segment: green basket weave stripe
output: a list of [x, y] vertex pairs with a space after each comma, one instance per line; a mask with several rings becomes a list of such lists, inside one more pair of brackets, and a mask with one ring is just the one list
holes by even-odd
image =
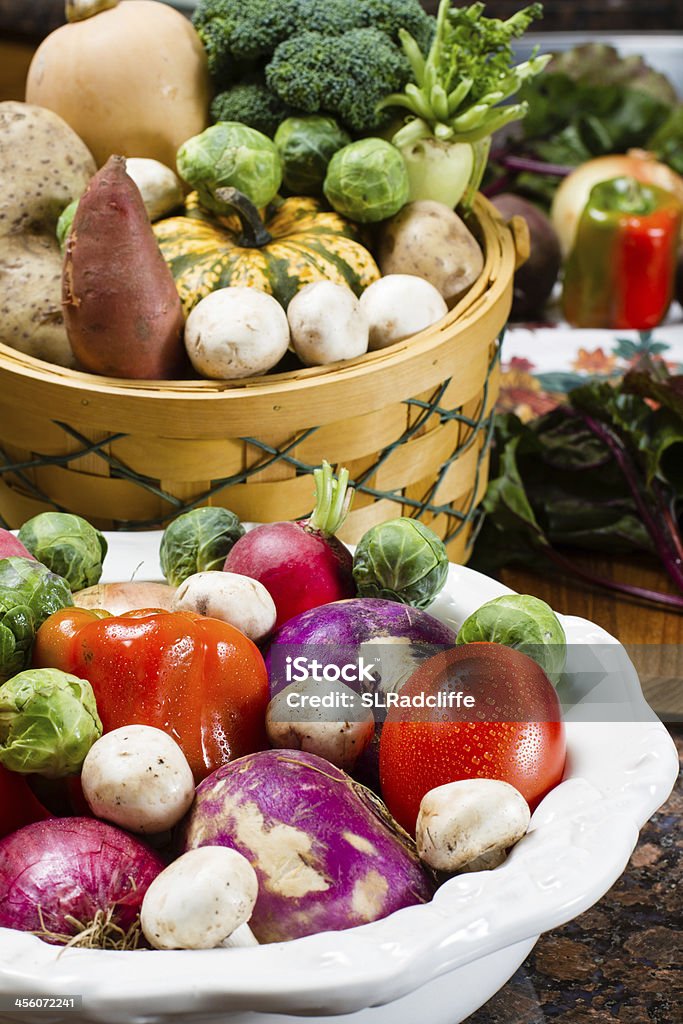
[[[381, 450], [372, 465], [350, 483], [359, 492], [374, 498], [392, 501], [401, 507], [399, 512], [419, 518], [426, 514], [446, 516], [451, 523], [444, 540], [452, 541], [469, 523], [473, 523], [473, 537], [481, 526], [482, 514], [474, 505], [483, 463], [493, 435], [494, 413], [484, 414], [488, 399], [490, 376], [500, 359], [503, 330], [489, 365], [480, 404], [481, 412], [477, 418], [468, 417], [458, 409], [446, 409], [440, 403], [452, 379], [447, 379], [438, 386], [430, 400], [409, 398], [402, 404], [420, 411], [414, 422], [398, 438]], [[252, 436], [239, 439], [262, 453], [263, 458], [244, 471], [213, 481], [212, 486], [190, 501], [185, 501], [163, 490], [155, 480], [133, 471], [118, 459], [102, 449], [127, 435], [116, 432], [94, 443], [67, 423], [54, 422], [82, 446], [76, 451], [61, 455], [41, 456], [13, 463], [0, 447], [0, 477], [9, 473], [17, 478], [27, 493], [57, 510], [67, 511], [32, 482], [26, 474], [31, 469], [44, 466], [64, 466], [86, 455], [96, 455], [108, 464], [111, 478], [131, 481], [169, 505], [167, 514], [154, 519], [119, 521], [117, 529], [147, 529], [163, 526], [170, 518], [205, 504], [211, 497], [224, 488], [245, 483], [252, 477], [278, 462], [284, 462], [295, 470], [297, 476], [311, 474], [316, 467], [290, 453], [320, 428], [314, 427], [302, 431], [278, 449]], [[396, 449], [406, 443], [419, 432], [426, 422], [436, 416], [441, 424], [457, 421], [470, 429], [469, 436], [444, 461], [425, 495], [420, 499], [406, 497], [399, 489], [383, 491], [371, 486], [368, 482]], [[482, 431], [485, 435], [477, 459], [472, 495], [468, 508], [461, 511], [435, 501], [435, 496], [450, 466], [478, 440]], [[0, 524], [6, 527], [6, 522], [0, 514]]]

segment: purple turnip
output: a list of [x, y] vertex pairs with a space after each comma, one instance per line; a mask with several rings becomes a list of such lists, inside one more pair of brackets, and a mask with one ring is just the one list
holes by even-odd
[[430, 901], [434, 888], [432, 875], [421, 866], [412, 840], [396, 824], [380, 800], [326, 760], [301, 751], [273, 750], [248, 755], [222, 766], [198, 786], [196, 800], [185, 825], [183, 849], [220, 845], [237, 850], [253, 865], [259, 880], [259, 892], [249, 925], [259, 942], [278, 942], [329, 930], [341, 930], [380, 919], [402, 908]]
[[[398, 690], [427, 658], [456, 644], [456, 634], [447, 626], [427, 612], [402, 603], [376, 598], [354, 598], [328, 604], [305, 612], [288, 621], [274, 636], [266, 656], [271, 696], [275, 696], [291, 683], [303, 683], [306, 677], [310, 678], [316, 660], [329, 668], [327, 676], [317, 680], [321, 693], [329, 693], [335, 671], [341, 672], [347, 666], [358, 667], [357, 679], [340, 678], [356, 692], [385, 692]], [[364, 750], [353, 769], [354, 776], [373, 789], [378, 789], [378, 740], [384, 714], [381, 703], [373, 709], [378, 723], [375, 738]], [[371, 675], [371, 681], [362, 673], [362, 667]], [[327, 722], [334, 721], [334, 714], [327, 714]], [[309, 714], [307, 721], [313, 723], [314, 716]]]

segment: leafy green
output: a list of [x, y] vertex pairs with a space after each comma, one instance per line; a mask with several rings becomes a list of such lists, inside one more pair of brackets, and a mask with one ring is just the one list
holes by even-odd
[[[513, 561], [546, 569], [550, 561], [566, 572], [582, 572], [556, 548], [571, 547], [609, 553], [645, 552], [657, 555], [677, 587], [683, 592], [683, 545], [680, 532], [680, 504], [683, 497], [683, 378], [668, 376], [662, 365], [646, 360], [619, 385], [596, 381], [570, 391], [567, 404], [525, 425], [513, 414], [497, 417], [491, 479], [484, 503], [487, 516], [476, 546], [475, 565], [490, 573]], [[655, 594], [654, 599], [683, 607], [683, 598]], [[635, 592], [624, 585], [592, 580], [615, 589]]]
[[[587, 43], [555, 55], [542, 74], [523, 83], [518, 99], [528, 106], [522, 133], [508, 139], [502, 150], [495, 155], [493, 163], [509, 174], [510, 170], [520, 171], [514, 189], [546, 205], [552, 200], [560, 174], [543, 174], [543, 168], [529, 169], [507, 166], [507, 158], [518, 156], [551, 165], [561, 171], [602, 155], [625, 152], [632, 147], [646, 149], [683, 174], [683, 105], [679, 104], [675, 90], [665, 76], [653, 70], [641, 56], [621, 56], [615, 47], [600, 43]], [[510, 188], [509, 176], [505, 188]]]
[[102, 734], [102, 724], [98, 715], [94, 693], [89, 682], [56, 669], [44, 668], [24, 671], [5, 682], [0, 688], [0, 763], [12, 771], [24, 774], [35, 773], [50, 778], [59, 778], [78, 772], [91, 746]]

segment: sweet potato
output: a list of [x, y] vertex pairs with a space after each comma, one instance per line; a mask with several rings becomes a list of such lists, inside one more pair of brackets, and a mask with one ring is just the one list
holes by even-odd
[[142, 379], [161, 379], [177, 376], [184, 365], [184, 349], [182, 345], [183, 313], [174, 281], [160, 252], [139, 189], [127, 174], [125, 157], [113, 156], [93, 178], [80, 201], [66, 247], [62, 284], [65, 321], [70, 344], [79, 363], [88, 371], [109, 376]]

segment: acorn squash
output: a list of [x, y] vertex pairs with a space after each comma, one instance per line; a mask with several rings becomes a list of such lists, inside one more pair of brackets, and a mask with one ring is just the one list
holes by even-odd
[[292, 297], [306, 284], [323, 279], [346, 285], [358, 295], [381, 275], [372, 255], [361, 243], [358, 227], [334, 212], [326, 211], [318, 200], [308, 197], [290, 197], [268, 207], [265, 220], [245, 196], [233, 189], [220, 189], [221, 199], [237, 212], [228, 216], [217, 216], [202, 208], [195, 192], [187, 197], [184, 214], [159, 221], [152, 226], [161, 250], [171, 270], [186, 314], [211, 291], [230, 286], [249, 286], [271, 294], [286, 308]]

